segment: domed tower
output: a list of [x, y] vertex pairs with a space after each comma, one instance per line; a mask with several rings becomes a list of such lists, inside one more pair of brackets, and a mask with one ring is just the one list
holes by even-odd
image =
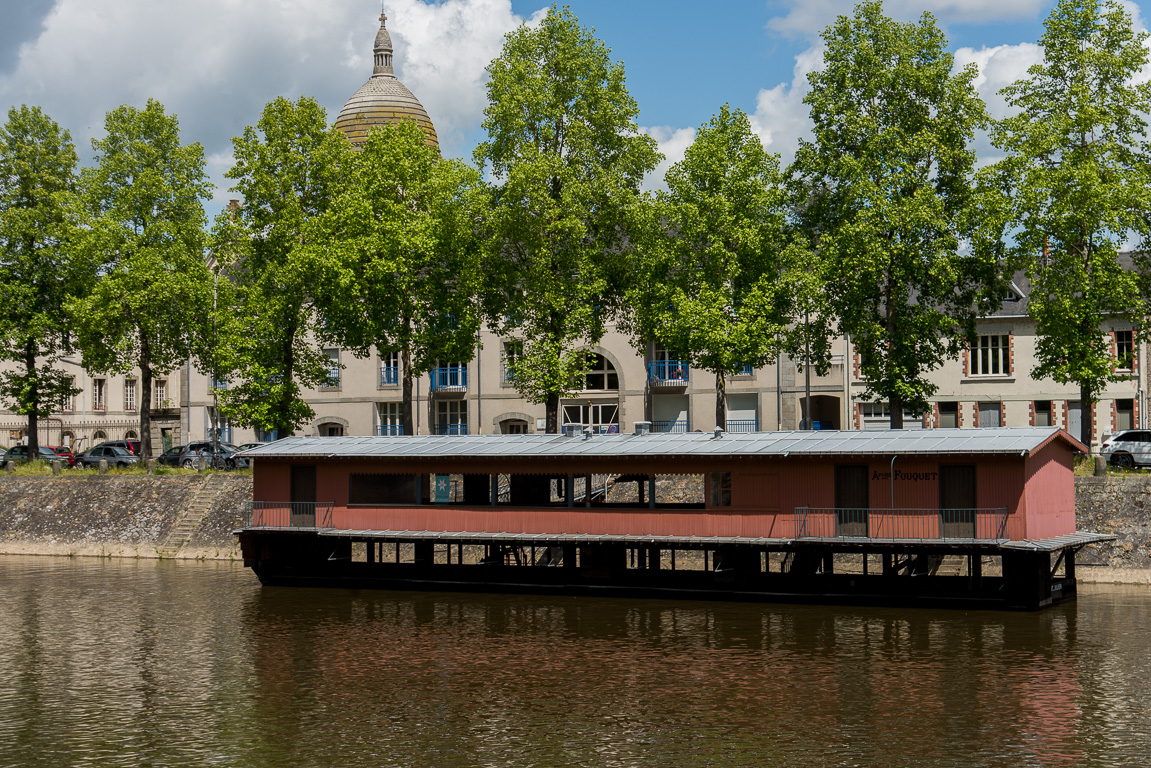
[[434, 126], [422, 104], [394, 75], [392, 42], [386, 27], [386, 15], [380, 14], [381, 25], [374, 44], [374, 69], [372, 77], [348, 100], [335, 121], [335, 127], [348, 137], [354, 147], [362, 147], [371, 126], [393, 123], [406, 118], [415, 120], [424, 131], [429, 145], [439, 148], [438, 139]]

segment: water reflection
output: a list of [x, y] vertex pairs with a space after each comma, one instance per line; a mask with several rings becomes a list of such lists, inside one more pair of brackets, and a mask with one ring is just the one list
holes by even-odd
[[1140, 764], [1151, 749], [1151, 701], [1143, 690], [1150, 640], [1140, 630], [1151, 617], [1151, 593], [1144, 589], [1088, 588], [1079, 603], [1036, 614], [973, 613], [758, 605], [259, 588], [238, 565], [86, 562], [0, 558], [0, 741], [1, 765], [96, 765], [507, 766], [530, 765], [646, 766], [689, 765], [1059, 766]]

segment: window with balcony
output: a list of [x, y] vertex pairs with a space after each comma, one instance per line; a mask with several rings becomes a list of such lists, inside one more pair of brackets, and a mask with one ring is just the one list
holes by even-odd
[[585, 372], [584, 383], [584, 390], [594, 390], [607, 391], [619, 389], [619, 380], [617, 370], [603, 355], [595, 354], [591, 358], [590, 368]]
[[505, 384], [513, 384], [516, 378], [516, 367], [523, 355], [523, 341], [514, 339], [502, 341], [502, 382]]
[[397, 386], [400, 382], [400, 356], [399, 352], [392, 352], [381, 356], [379, 386]]
[[436, 412], [435, 433], [442, 435], [468, 435], [467, 416], [467, 400], [442, 400], [436, 403]]
[[1010, 352], [1009, 335], [1005, 334], [980, 335], [977, 343], [970, 353], [970, 376], [1003, 376], [1010, 375]]
[[106, 409], [105, 400], [105, 389], [106, 381], [103, 379], [93, 379], [92, 383], [93, 405], [93, 410], [102, 411]]
[[449, 393], [461, 393], [467, 391], [467, 364], [462, 362], [453, 362], [439, 365], [431, 371], [431, 388], [432, 392]]
[[135, 411], [137, 406], [137, 399], [136, 395], [137, 383], [135, 379], [125, 379], [124, 400], [124, 411]]
[[1116, 371], [1131, 371], [1134, 367], [1134, 345], [1133, 332], [1129, 330], [1114, 331]]
[[689, 379], [689, 365], [681, 356], [662, 346], [656, 345], [653, 352], [652, 359], [648, 364], [649, 384], [653, 386], [686, 386]]
[[340, 359], [340, 353], [338, 348], [329, 348], [322, 350], [327, 359], [326, 364], [326, 380], [323, 385], [326, 388], [336, 388], [340, 386], [340, 376], [341, 370]]
[[378, 416], [377, 435], [386, 436], [398, 436], [403, 434], [402, 417], [402, 402], [377, 402], [377, 412]]

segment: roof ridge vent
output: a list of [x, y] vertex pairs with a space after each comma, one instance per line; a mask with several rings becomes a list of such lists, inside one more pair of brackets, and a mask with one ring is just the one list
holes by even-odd
[[725, 433], [722, 427], [716, 426], [713, 433], [712, 439], [720, 439]]
[[583, 439], [586, 440], [590, 439], [594, 433], [590, 426], [589, 426], [584, 429], [583, 434]]

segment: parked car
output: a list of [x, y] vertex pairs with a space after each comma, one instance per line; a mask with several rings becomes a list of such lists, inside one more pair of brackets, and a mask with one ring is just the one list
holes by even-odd
[[268, 444], [263, 442], [250, 442], [239, 445], [237, 448], [238, 451], [244, 451], [249, 449], [257, 447]]
[[67, 461], [69, 467], [75, 466], [75, 456], [70, 446], [47, 446], [58, 455], [57, 456]]
[[1123, 430], [1116, 433], [1104, 441], [1100, 450], [1100, 455], [1107, 457], [1110, 464], [1120, 468], [1128, 468], [1151, 465], [1151, 431], [1145, 430]]
[[87, 467], [97, 467], [101, 460], [106, 460], [109, 466], [118, 467], [126, 467], [138, 464], [140, 457], [119, 446], [101, 444], [79, 454], [76, 458], [76, 464], [82, 468]]
[[178, 456], [178, 465], [187, 468], [194, 468], [201, 456], [208, 457], [210, 465], [217, 463], [225, 469], [234, 469], [238, 467], [246, 467], [250, 464], [246, 458], [240, 458], [235, 456], [238, 450], [236, 446], [225, 443], [219, 443], [219, 457], [216, 463], [211, 461], [212, 453], [212, 443], [208, 441], [190, 442]]
[[185, 445], [176, 445], [165, 450], [157, 459], [157, 463], [164, 466], [179, 467], [179, 457], [186, 447]]
[[141, 449], [141, 442], [138, 440], [118, 440], [114, 441], [104, 441], [93, 447], [106, 446], [123, 448], [134, 455], [139, 456]]
[[[2, 460], [5, 463], [9, 461], [23, 462], [28, 461], [30, 457], [29, 448], [27, 445], [17, 445], [8, 449], [4, 454]], [[37, 458], [46, 461], [53, 461], [61, 458], [51, 449], [45, 446], [40, 446]]]

